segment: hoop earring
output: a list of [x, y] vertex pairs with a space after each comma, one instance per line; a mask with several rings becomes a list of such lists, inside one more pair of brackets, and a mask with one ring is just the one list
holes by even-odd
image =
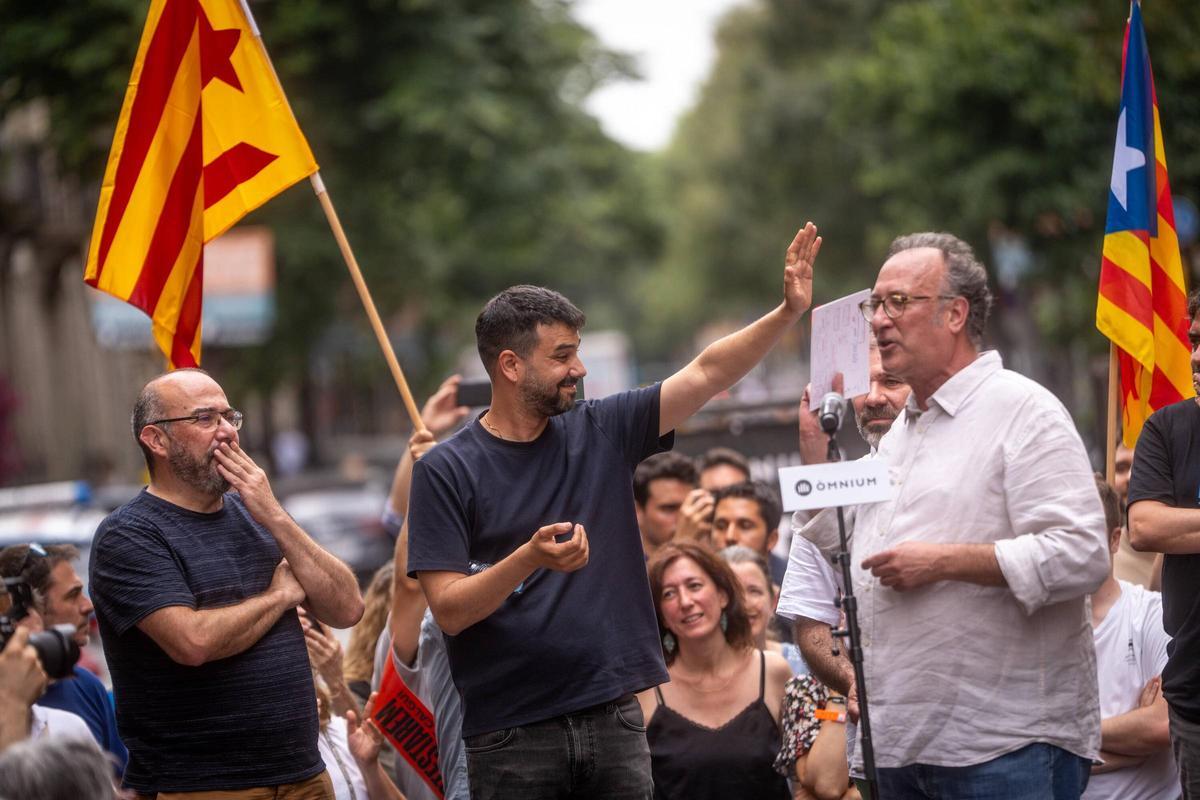
[[672, 654], [675, 650], [677, 645], [675, 637], [669, 631], [662, 636], [662, 644], [664, 651], [668, 654]]
[[727, 632], [728, 624], [728, 619], [727, 614], [723, 609], [722, 611], [719, 624], [721, 629], [723, 633]]

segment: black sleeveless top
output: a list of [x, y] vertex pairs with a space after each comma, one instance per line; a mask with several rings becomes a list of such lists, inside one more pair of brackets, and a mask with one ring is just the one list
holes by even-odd
[[647, 738], [651, 754], [655, 800], [774, 800], [785, 800], [791, 796], [786, 779], [774, 770], [773, 764], [781, 745], [780, 732], [764, 701], [765, 683], [765, 656], [760, 650], [760, 691], [757, 699], [719, 728], [713, 729], [691, 721], [666, 705], [660, 690], [655, 688], [659, 706], [647, 727]]

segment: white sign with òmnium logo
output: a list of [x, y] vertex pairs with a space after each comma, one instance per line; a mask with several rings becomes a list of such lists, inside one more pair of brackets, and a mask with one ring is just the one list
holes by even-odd
[[881, 458], [865, 458], [854, 461], [790, 467], [779, 470], [780, 486], [784, 509], [790, 511], [865, 504], [886, 501], [894, 495], [887, 463]]

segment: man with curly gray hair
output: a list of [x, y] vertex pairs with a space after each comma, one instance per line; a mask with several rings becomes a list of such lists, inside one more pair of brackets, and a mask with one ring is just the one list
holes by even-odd
[[[1100, 744], [1095, 657], [1085, 600], [1108, 576], [1105, 522], [1085, 450], [1065, 407], [1041, 385], [1003, 367], [999, 353], [981, 350], [991, 299], [986, 271], [968, 244], [947, 233], [917, 233], [895, 239], [868, 300], [861, 307], [875, 334], [883, 369], [912, 387], [906, 406], [879, 444], [878, 455], [888, 463], [896, 489], [892, 500], [856, 508], [852, 578], [860, 606], [865, 675], [881, 797], [1079, 798]], [[815, 541], [825, 552], [837, 542]]]

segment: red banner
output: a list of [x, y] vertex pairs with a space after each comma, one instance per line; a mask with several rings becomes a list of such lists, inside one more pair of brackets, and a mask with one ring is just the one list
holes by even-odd
[[386, 664], [373, 719], [381, 731], [439, 798], [444, 798], [444, 783], [439, 769], [438, 748], [434, 716], [415, 694], [409, 689], [397, 672], [390, 656]]

